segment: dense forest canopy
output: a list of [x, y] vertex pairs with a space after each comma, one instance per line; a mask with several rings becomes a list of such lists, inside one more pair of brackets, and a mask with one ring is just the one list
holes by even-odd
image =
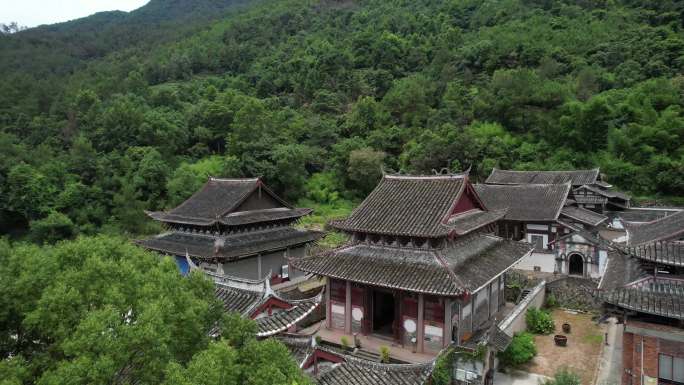
[[331, 204], [360, 198], [372, 188], [383, 169], [426, 174], [445, 167], [455, 171], [471, 167], [474, 180], [486, 176], [492, 167], [526, 169], [563, 169], [600, 167], [609, 182], [639, 197], [674, 202], [684, 194], [684, 3], [673, 0], [498, 0], [397, 1], [265, 0], [234, 7], [237, 2], [213, 0], [153, 0], [145, 9], [128, 14], [105, 13], [61, 25], [36, 28], [0, 37], [0, 232], [28, 236], [41, 243], [99, 231], [136, 234], [155, 230], [144, 220], [143, 209], [158, 210], [177, 204], [205, 181], [207, 176], [263, 176], [267, 183], [290, 200], [305, 198], [316, 204]]

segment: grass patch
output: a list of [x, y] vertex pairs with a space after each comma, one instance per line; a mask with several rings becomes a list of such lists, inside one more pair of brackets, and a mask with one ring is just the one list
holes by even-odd
[[326, 204], [317, 203], [309, 199], [302, 199], [297, 203], [296, 207], [304, 207], [311, 208], [315, 211], [311, 214], [302, 218], [299, 223], [303, 227], [308, 229], [323, 230], [329, 221], [335, 219], [341, 219], [349, 215], [356, 205], [355, 203], [347, 200], [338, 200], [332, 203], [324, 203]]
[[599, 334], [589, 334], [584, 336], [583, 336], [582, 340], [586, 343], [596, 345], [600, 345], [603, 341], [603, 335]]

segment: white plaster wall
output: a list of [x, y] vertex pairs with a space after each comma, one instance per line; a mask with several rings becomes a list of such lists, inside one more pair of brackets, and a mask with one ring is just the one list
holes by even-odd
[[544, 280], [538, 284], [526, 298], [522, 301], [499, 323], [499, 327], [507, 334], [511, 336], [518, 332], [526, 330], [526, 323], [525, 318], [527, 310], [532, 307], [539, 308], [543, 306], [545, 298], [545, 289], [546, 282]]
[[553, 273], [555, 268], [556, 261], [553, 252], [549, 253], [544, 253], [534, 252], [529, 255], [521, 259], [513, 268], [517, 269], [533, 271], [535, 266], [541, 267], [541, 272], [546, 272]]

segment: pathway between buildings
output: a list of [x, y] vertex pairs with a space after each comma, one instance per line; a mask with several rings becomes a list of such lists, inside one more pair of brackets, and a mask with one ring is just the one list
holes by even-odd
[[522, 371], [512, 371], [514, 372], [503, 374], [505, 373], [496, 373], [494, 379], [494, 385], [539, 385], [544, 383], [544, 381], [550, 379], [547, 377], [542, 375], [530, 373]]
[[612, 317], [607, 320], [609, 324], [607, 329], [609, 346], [604, 346], [600, 360], [597, 378], [596, 385], [615, 385], [620, 384], [621, 380], [622, 366], [623, 328], [621, 324], [617, 324], [617, 319]]

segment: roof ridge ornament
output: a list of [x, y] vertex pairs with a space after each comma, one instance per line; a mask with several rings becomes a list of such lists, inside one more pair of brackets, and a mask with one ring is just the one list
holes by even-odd
[[187, 248], [186, 247], [186, 252], [185, 257], [189, 267], [189, 271], [191, 271], [199, 269], [199, 268], [192, 260], [189, 255]]

